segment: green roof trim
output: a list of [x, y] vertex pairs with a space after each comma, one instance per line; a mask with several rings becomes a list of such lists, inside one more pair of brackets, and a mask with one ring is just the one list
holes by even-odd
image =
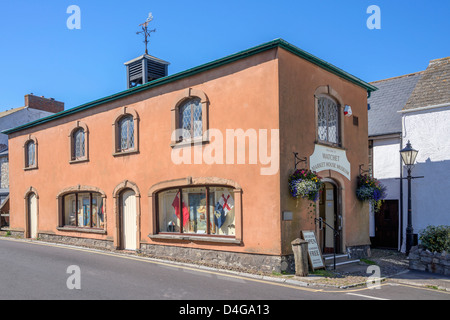
[[352, 75], [333, 65], [306, 52], [282, 39], [276, 39], [274, 40], [257, 46], [225, 57], [184, 71], [149, 82], [140, 86], [129, 89], [97, 100], [60, 112], [14, 128], [2, 131], [5, 134], [11, 134], [61, 118], [98, 106], [110, 102], [138, 93], [142, 91], [169, 83], [203, 72], [207, 71], [262, 52], [276, 48], [282, 48], [304, 59], [313, 63], [326, 70], [367, 90], [369, 93], [378, 89], [376, 87]]

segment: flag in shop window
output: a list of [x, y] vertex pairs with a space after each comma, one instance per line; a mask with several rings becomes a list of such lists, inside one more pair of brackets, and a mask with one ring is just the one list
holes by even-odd
[[103, 199], [102, 197], [100, 204], [100, 208], [97, 214], [101, 222], [105, 221], [104, 220], [104, 210]]
[[[173, 207], [175, 211], [176, 216], [180, 219], [180, 210], [179, 206], [180, 202], [179, 197], [180, 192], [178, 192], [172, 204]], [[189, 221], [189, 211], [187, 207], [183, 201], [182, 205], [183, 217], [183, 226], [185, 226]]]
[[226, 193], [222, 194], [219, 200], [216, 204], [215, 206], [214, 217], [214, 222], [220, 229], [222, 226], [225, 222], [227, 215], [232, 209], [234, 206], [234, 201], [230, 194], [229, 193]]

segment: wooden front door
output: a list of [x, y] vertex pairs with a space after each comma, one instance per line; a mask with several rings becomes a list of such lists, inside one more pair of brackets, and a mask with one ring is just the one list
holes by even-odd
[[121, 196], [121, 226], [122, 248], [126, 250], [137, 250], [137, 223], [136, 200], [135, 193], [131, 190], [126, 190]]
[[398, 222], [399, 212], [399, 200], [385, 200], [380, 209], [375, 215], [375, 236], [373, 242], [373, 247], [388, 248], [398, 248], [398, 230], [399, 226]]
[[38, 231], [37, 225], [38, 227], [37, 214], [37, 199], [36, 195], [33, 193], [28, 196], [28, 226], [29, 234], [28, 236], [33, 239], [36, 239], [38, 236]]

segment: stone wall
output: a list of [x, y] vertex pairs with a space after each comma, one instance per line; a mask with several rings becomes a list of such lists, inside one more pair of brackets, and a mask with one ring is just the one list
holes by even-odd
[[0, 181], [0, 188], [3, 189], [8, 189], [9, 187], [9, 167], [8, 156], [2, 156], [4, 157], [0, 157], [0, 174], [1, 172]]
[[450, 254], [445, 252], [439, 253], [435, 252], [433, 253], [418, 246], [412, 247], [408, 257], [409, 263], [409, 268], [413, 270], [425, 271], [438, 274], [442, 274], [448, 276], [450, 275]]
[[93, 239], [64, 236], [57, 235], [51, 234], [39, 233], [39, 239], [45, 241], [65, 244], [77, 246], [82, 246], [101, 249], [105, 249], [112, 250], [114, 249], [114, 245], [113, 241], [108, 241]]
[[246, 271], [261, 272], [293, 272], [295, 265], [293, 255], [285, 256], [269, 256], [256, 254], [240, 253], [199, 249], [187, 248], [172, 246], [141, 244], [141, 252], [157, 258], [173, 259], [177, 261], [189, 263], [198, 263], [207, 265], [234, 269]]

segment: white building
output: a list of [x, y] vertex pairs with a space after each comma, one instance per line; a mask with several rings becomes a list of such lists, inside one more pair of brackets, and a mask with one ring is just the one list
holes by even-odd
[[[450, 225], [450, 57], [431, 61], [428, 67], [423, 73], [408, 101], [401, 112], [402, 117], [403, 147], [409, 140], [414, 148], [419, 151], [412, 173], [413, 176], [425, 176], [421, 179], [413, 179], [412, 184], [412, 223], [415, 233], [419, 233], [428, 226]], [[407, 204], [407, 192], [404, 192], [404, 203]], [[403, 209], [405, 218], [407, 213], [407, 206]], [[402, 173], [406, 176], [406, 170]]]
[[430, 225], [450, 225], [449, 191], [450, 185], [450, 57], [431, 61], [428, 68], [424, 71], [390, 79], [383, 80], [371, 83], [379, 88], [369, 100], [371, 108], [369, 112], [369, 142], [373, 176], [387, 187], [387, 198], [380, 212], [373, 214], [371, 221], [371, 236], [373, 246], [396, 248], [404, 252], [405, 248], [407, 220], [407, 181], [399, 179], [407, 175], [406, 169], [402, 163], [399, 151], [410, 141], [414, 149], [419, 151], [415, 166], [412, 171], [413, 176], [424, 176], [424, 178], [412, 180], [412, 226], [416, 234]]
[[[25, 95], [25, 106], [0, 112], [0, 132], [5, 130], [17, 127], [28, 123], [51, 115], [64, 110], [64, 103], [55, 100], [28, 94], [30, 95]], [[7, 223], [8, 212], [9, 210], [7, 201], [9, 194], [9, 170], [8, 147], [8, 135], [0, 133], [0, 206], [1, 220], [0, 227], [5, 223]]]
[[401, 172], [401, 157], [399, 152], [402, 144], [402, 124], [401, 111], [407, 102], [421, 76], [421, 72], [378, 81], [371, 83], [380, 89], [372, 93], [369, 100], [370, 108], [368, 113], [369, 121], [369, 142], [370, 168], [371, 174], [379, 180], [387, 189], [387, 197], [379, 213], [371, 213], [370, 233], [372, 245], [378, 247], [399, 249], [402, 238], [401, 230], [403, 222], [401, 218], [400, 213], [403, 204], [401, 200], [402, 186], [400, 182]]

